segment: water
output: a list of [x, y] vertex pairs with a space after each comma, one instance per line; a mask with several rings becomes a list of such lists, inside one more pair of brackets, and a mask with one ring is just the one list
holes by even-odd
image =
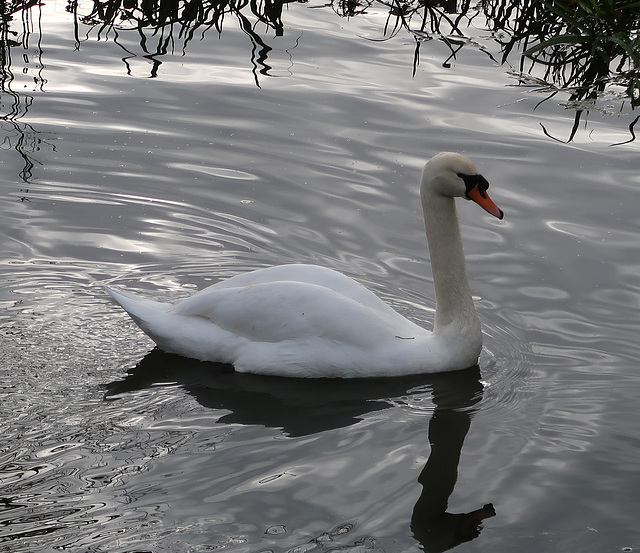
[[[416, 77], [411, 77], [414, 41], [402, 32], [389, 41], [374, 41], [387, 16], [380, 8], [347, 20], [311, 4], [287, 6], [283, 36], [270, 38], [269, 75], [262, 74], [249, 37], [228, 17], [221, 37], [209, 32], [163, 57], [144, 57], [136, 33], [98, 34], [81, 25], [77, 48], [71, 17], [59, 2], [43, 5], [25, 50], [13, 50], [11, 94], [3, 93], [3, 147], [0, 203], [2, 244], [0, 310], [1, 456], [0, 542], [7, 551], [280, 551], [442, 551], [460, 542], [458, 550], [617, 551], [640, 549], [637, 525], [640, 444], [638, 354], [640, 174], [635, 143], [611, 147], [627, 139], [628, 114], [606, 117], [593, 114], [568, 145], [547, 138], [540, 124], [558, 138], [569, 136], [574, 114], [551, 101], [534, 109], [541, 96], [521, 87], [478, 48], [465, 47], [449, 69], [440, 66], [448, 50], [436, 41], [423, 43]], [[151, 351], [153, 345], [106, 297], [100, 286], [105, 283], [172, 300], [238, 272], [284, 262], [314, 262], [338, 269], [363, 282], [404, 314], [428, 327], [435, 307], [417, 190], [420, 167], [429, 156], [440, 150], [458, 150], [473, 158], [492, 185], [492, 196], [507, 215], [501, 223], [470, 204], [459, 206], [469, 272], [486, 338], [478, 372], [373, 382], [304, 382], [225, 373], [218, 368]], [[481, 534], [461, 515], [488, 505]]]

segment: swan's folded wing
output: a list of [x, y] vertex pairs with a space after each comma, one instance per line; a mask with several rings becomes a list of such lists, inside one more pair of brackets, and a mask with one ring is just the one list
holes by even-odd
[[[246, 273], [242, 273], [214, 284], [211, 288], [235, 288], [280, 282], [294, 282], [318, 285], [352, 299], [358, 303], [369, 306], [375, 309], [384, 309], [388, 307], [377, 295], [358, 282], [340, 272], [329, 268], [311, 264], [289, 264], [268, 267]], [[198, 293], [198, 295], [208, 292], [208, 288]]]
[[373, 347], [380, 340], [388, 339], [390, 335], [400, 332], [405, 334], [415, 332], [419, 328], [384, 304], [386, 309], [380, 310], [361, 304], [326, 287], [308, 283], [276, 281], [235, 288], [209, 288], [177, 304], [172, 311], [173, 314], [188, 317], [205, 317], [218, 327], [235, 335], [259, 342], [278, 342], [286, 340], [299, 340], [309, 338], [322, 338], [326, 340], [352, 344], [359, 347]]

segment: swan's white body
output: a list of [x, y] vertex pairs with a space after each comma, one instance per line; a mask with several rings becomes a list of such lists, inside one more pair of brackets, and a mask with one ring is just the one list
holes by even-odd
[[[176, 304], [161, 303], [108, 289], [109, 293], [162, 350], [201, 360], [234, 364], [236, 371], [296, 377], [360, 377], [393, 376], [463, 369], [476, 364], [482, 347], [481, 328], [468, 285], [454, 196], [469, 196], [498, 218], [503, 214], [486, 195], [486, 181], [478, 174], [470, 160], [458, 154], [442, 153], [428, 161], [422, 176], [421, 195], [434, 278], [437, 306], [433, 333], [423, 329], [399, 314], [362, 285], [334, 270], [312, 265], [283, 265], [241, 274], [213, 285]], [[476, 181], [480, 183], [480, 192], [471, 193]]]

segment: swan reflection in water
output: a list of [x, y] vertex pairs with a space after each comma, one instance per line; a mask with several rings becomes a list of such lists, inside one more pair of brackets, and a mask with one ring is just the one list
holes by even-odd
[[490, 503], [468, 513], [451, 513], [447, 511], [449, 498], [456, 484], [461, 451], [476, 406], [482, 398], [483, 389], [478, 366], [461, 371], [433, 375], [374, 379], [299, 379], [236, 373], [231, 366], [200, 362], [155, 350], [150, 352], [136, 367], [129, 370], [124, 379], [108, 384], [105, 399], [113, 400], [122, 394], [164, 384], [180, 385], [204, 407], [229, 411], [218, 419], [219, 423], [254, 425], [280, 429], [291, 437], [310, 435], [323, 431], [348, 427], [358, 422], [365, 414], [383, 410], [404, 397], [410, 401], [412, 394], [430, 392], [435, 409], [429, 422], [428, 437], [430, 448], [429, 458], [418, 479], [423, 491], [414, 507], [410, 523], [411, 531], [427, 553], [443, 551], [479, 536], [482, 521], [496, 514]]
[[416, 538], [427, 552], [436, 552], [445, 551], [479, 536], [481, 521], [496, 515], [493, 505], [489, 503], [478, 509], [467, 513], [451, 513], [447, 512], [449, 498], [454, 489], [457, 480], [458, 468], [462, 447], [470, 426], [474, 407], [482, 399], [482, 387], [479, 368], [476, 366], [461, 373], [452, 373], [443, 376], [446, 380], [432, 382], [432, 398], [435, 408], [429, 423], [428, 437], [431, 449], [429, 457], [418, 479], [422, 487], [422, 492], [414, 508], [411, 519], [411, 528]]

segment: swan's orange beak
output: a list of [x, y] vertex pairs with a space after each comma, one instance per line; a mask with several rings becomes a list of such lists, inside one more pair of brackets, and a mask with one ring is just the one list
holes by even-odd
[[486, 191], [482, 191], [477, 185], [467, 192], [467, 197], [482, 207], [486, 211], [499, 219], [502, 219], [504, 215], [503, 211], [493, 202]]

